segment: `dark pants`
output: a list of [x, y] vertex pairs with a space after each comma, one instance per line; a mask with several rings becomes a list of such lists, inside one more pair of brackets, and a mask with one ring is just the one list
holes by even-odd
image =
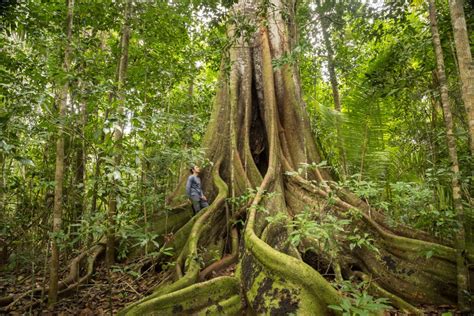
[[192, 196], [191, 198], [193, 211], [194, 213], [195, 214], [201, 210], [202, 209], [209, 206], [208, 202], [207, 201], [202, 199], [199, 197]]

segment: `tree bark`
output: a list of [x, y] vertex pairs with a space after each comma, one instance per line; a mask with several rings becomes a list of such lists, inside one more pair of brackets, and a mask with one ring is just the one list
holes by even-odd
[[[74, 139], [75, 161], [75, 171], [72, 188], [74, 200], [73, 201], [73, 211], [72, 222], [77, 223], [82, 219], [85, 213], [86, 197], [85, 187], [86, 185], [85, 179], [86, 175], [86, 169], [87, 151], [85, 140], [85, 129], [87, 122], [87, 109], [85, 101], [81, 100], [78, 110], [77, 116], [78, 125], [76, 130], [78, 137]], [[71, 232], [77, 233], [77, 227], [71, 227]], [[87, 237], [86, 240], [81, 241], [84, 245], [87, 244]]]
[[327, 19], [324, 15], [322, 6], [320, 0], [318, 0], [318, 13], [321, 26], [321, 32], [323, 36], [324, 43], [326, 50], [327, 54], [328, 68], [332, 90], [335, 110], [339, 112], [341, 111], [341, 104], [338, 86], [337, 76], [336, 75], [334, 63], [334, 53], [330, 39], [329, 32], [328, 34], [329, 24]]
[[[59, 111], [59, 123], [57, 135], [56, 154], [55, 185], [53, 216], [53, 226], [52, 230], [53, 234], [52, 242], [50, 268], [50, 275], [49, 288], [48, 303], [51, 307], [57, 300], [58, 290], [59, 253], [58, 239], [58, 235], [61, 231], [63, 202], [63, 189], [64, 167], [64, 136], [63, 132], [64, 126], [64, 121], [66, 118], [66, 108], [68, 104], [69, 92], [69, 84], [68, 79], [66, 79], [59, 95], [58, 103]], [[73, 18], [74, 0], [66, 0], [67, 7], [66, 26], [65, 30], [66, 36], [66, 40], [64, 52], [63, 69], [64, 73], [68, 74], [70, 68], [71, 56], [71, 46], [72, 36]]]
[[[291, 38], [294, 27], [291, 16], [296, 2], [292, 0], [249, 1], [241, 0], [232, 10], [236, 21], [245, 21], [257, 27], [255, 32], [236, 24], [230, 27], [228, 34], [234, 44], [223, 59], [218, 87], [209, 125], [203, 143], [207, 158], [215, 163], [200, 176], [207, 195], [212, 204], [189, 220], [174, 233], [174, 239], [167, 245], [175, 249], [173, 281], [157, 288], [153, 294], [125, 308], [119, 315], [174, 314], [222, 314], [329, 315], [336, 314], [328, 305], [339, 305], [343, 295], [334, 288], [323, 274], [329, 269], [345, 279], [353, 277], [371, 280], [371, 291], [390, 298], [392, 304], [411, 314], [422, 314], [413, 304], [451, 304], [457, 300], [456, 249], [448, 242], [443, 243], [425, 233], [402, 226], [387, 226], [385, 216], [350, 193], [332, 186], [332, 177], [324, 169], [311, 168], [304, 172], [297, 172], [302, 164], [317, 165], [321, 159], [310, 129], [309, 120], [301, 100], [298, 74], [293, 64], [274, 69], [271, 61], [290, 53], [294, 44]], [[312, 250], [317, 262], [309, 260], [303, 250], [288, 241], [292, 232], [288, 224], [295, 216], [309, 211], [312, 221], [318, 223], [329, 213], [338, 218], [351, 220], [350, 228], [331, 239], [331, 244], [337, 244], [340, 249], [337, 256], [319, 247], [316, 238], [305, 238], [305, 242]], [[245, 221], [245, 225], [236, 224], [239, 238], [238, 260], [235, 275], [215, 278], [200, 283], [200, 275], [217, 266], [208, 261], [202, 268], [199, 258], [204, 257], [200, 250], [224, 243], [227, 230], [225, 201], [233, 195], [246, 201], [230, 215], [231, 223]], [[168, 198], [172, 216], [185, 218], [191, 208], [184, 196], [185, 175], [177, 188]], [[351, 247], [347, 237], [355, 228], [368, 234], [374, 241], [377, 252], [365, 247]], [[433, 254], [428, 259], [426, 252]]]
[[[318, 10], [318, 14], [320, 22], [321, 28], [321, 32], [323, 36], [324, 44], [326, 49], [327, 55], [328, 68], [332, 91], [335, 110], [339, 113], [341, 113], [341, 104], [337, 77], [335, 69], [334, 60], [334, 53], [328, 31], [330, 25], [328, 21], [327, 17], [324, 16], [324, 10], [322, 5], [321, 0], [317, 0]], [[336, 133], [338, 150], [340, 155], [342, 166], [343, 175], [346, 176], [347, 174], [346, 157], [340, 127], [340, 119], [337, 115], [336, 124]]]
[[459, 167], [455, 136], [453, 131], [454, 127], [452, 115], [449, 101], [447, 81], [445, 71], [444, 58], [437, 24], [435, 0], [429, 0], [429, 9], [430, 23], [432, 35], [432, 39], [436, 57], [438, 80], [442, 105], [444, 116], [447, 143], [452, 174], [452, 181], [451, 181], [453, 201], [454, 207], [456, 211], [458, 220], [460, 224], [456, 242], [457, 250], [456, 254], [457, 262], [457, 273], [458, 299], [459, 307], [464, 311], [470, 310], [468, 297], [466, 297], [468, 288], [468, 276], [469, 272], [466, 264], [465, 255], [466, 249], [465, 244], [464, 215], [464, 211], [461, 198], [461, 190], [459, 181], [460, 177]]
[[[130, 27], [131, 1], [127, 1], [125, 5], [124, 15], [125, 19], [122, 29], [121, 42], [120, 46], [121, 48], [117, 68], [117, 98], [118, 102], [117, 109], [118, 119], [114, 127], [113, 135], [114, 149], [113, 147], [114, 165], [115, 170], [120, 167], [122, 155], [122, 143], [124, 123], [123, 121], [124, 109], [124, 101], [123, 88], [125, 83], [125, 79], [127, 71], [128, 61], [128, 51], [130, 36]], [[117, 184], [117, 180], [113, 180], [109, 198], [108, 213], [108, 228], [107, 237], [106, 260], [107, 265], [109, 266], [115, 262], [115, 217], [117, 213], [117, 195], [118, 191]]]
[[469, 131], [471, 156], [474, 157], [474, 67], [469, 40], [468, 32], [464, 13], [463, 0], [449, 0], [450, 12], [456, 50], [456, 54], [459, 68], [460, 80], [462, 88], [461, 91], [462, 99], [467, 112]]

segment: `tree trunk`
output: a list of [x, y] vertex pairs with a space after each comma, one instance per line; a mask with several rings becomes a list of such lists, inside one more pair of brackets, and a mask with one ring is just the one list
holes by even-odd
[[[85, 188], [86, 184], [85, 180], [86, 172], [85, 167], [87, 158], [85, 138], [85, 128], [87, 121], [87, 112], [85, 100], [81, 100], [78, 110], [77, 120], [78, 122], [77, 133], [79, 136], [75, 139], [73, 148], [75, 149], [75, 169], [74, 182], [72, 187], [74, 199], [73, 202], [73, 214], [72, 222], [77, 223], [82, 219], [85, 213], [85, 204], [86, 195]], [[77, 233], [77, 227], [71, 227], [71, 232]], [[82, 244], [88, 244], [85, 239]]]
[[[328, 31], [329, 27], [329, 23], [327, 19], [324, 15], [324, 10], [320, 0], [317, 1], [318, 9], [318, 14], [320, 22], [321, 28], [321, 32], [323, 36], [324, 44], [326, 49], [327, 55], [328, 68], [334, 102], [334, 106], [335, 110], [339, 113], [341, 112], [341, 104], [337, 77], [335, 69], [334, 60], [334, 53]], [[340, 119], [337, 115], [336, 126], [336, 130], [337, 144], [342, 166], [342, 171], [344, 176], [348, 175], [347, 174], [346, 157], [340, 127]]]
[[321, 26], [321, 32], [323, 36], [324, 44], [327, 52], [328, 68], [332, 90], [335, 110], [339, 112], [341, 111], [341, 105], [337, 78], [335, 70], [334, 61], [334, 52], [331, 43], [328, 31], [329, 27], [328, 19], [324, 15], [324, 11], [321, 4], [320, 0], [317, 1], [318, 7], [318, 14]]
[[[124, 123], [123, 121], [124, 109], [124, 105], [123, 86], [124, 86], [128, 63], [128, 51], [130, 35], [130, 21], [131, 1], [127, 1], [125, 5], [124, 17], [125, 17], [123, 26], [120, 46], [121, 48], [117, 67], [117, 91], [118, 109], [117, 107], [118, 119], [114, 127], [113, 136], [114, 146], [113, 150], [114, 162], [114, 169], [116, 170], [120, 167], [122, 152], [122, 143]], [[117, 194], [118, 190], [115, 179], [112, 184], [109, 200], [108, 215], [108, 225], [106, 255], [106, 260], [108, 267], [115, 262], [115, 217], [117, 213]]]
[[[69, 95], [69, 81], [66, 79], [59, 95], [58, 105], [59, 109], [59, 123], [57, 135], [56, 154], [55, 187], [53, 215], [53, 233], [51, 253], [49, 290], [48, 303], [50, 306], [56, 303], [57, 299], [58, 291], [59, 252], [58, 239], [58, 235], [61, 231], [62, 218], [64, 163], [64, 136], [63, 131]], [[70, 67], [73, 18], [74, 0], [67, 0], [66, 35], [66, 40], [64, 52], [63, 69], [64, 73], [68, 74]]]
[[465, 241], [464, 218], [464, 212], [461, 197], [461, 192], [459, 180], [460, 176], [456, 144], [456, 140], [453, 131], [454, 129], [452, 116], [449, 101], [447, 81], [445, 71], [444, 60], [437, 23], [436, 14], [435, 0], [429, 0], [429, 7], [430, 23], [433, 43], [435, 51], [437, 68], [438, 80], [440, 92], [442, 108], [443, 108], [447, 142], [452, 174], [452, 192], [454, 208], [455, 208], [460, 226], [457, 236], [456, 244], [457, 248], [457, 273], [458, 295], [458, 301], [460, 308], [464, 311], [469, 310], [469, 296], [466, 297], [468, 288], [468, 271], [464, 254], [466, 252]]
[[[301, 173], [295, 172], [304, 164], [320, 163], [319, 152], [312, 136], [308, 118], [301, 101], [298, 72], [292, 64], [276, 69], [272, 68], [272, 61], [290, 53], [294, 44], [294, 0], [242, 1], [234, 6], [235, 21], [244, 21], [257, 27], [255, 32], [235, 24], [227, 31], [234, 44], [223, 60], [219, 85], [209, 125], [203, 143], [207, 157], [214, 165], [202, 173], [202, 182], [211, 205], [197, 214], [176, 232], [169, 246], [175, 249], [174, 281], [157, 288], [153, 294], [125, 308], [120, 315], [158, 314], [163, 315], [200, 313], [221, 314], [270, 314], [325, 315], [338, 314], [327, 305], [341, 303], [342, 296], [321, 273], [328, 270], [335, 271], [326, 277], [330, 279], [336, 274], [345, 279], [352, 277], [371, 280], [370, 291], [389, 298], [392, 304], [409, 313], [421, 314], [412, 304], [451, 304], [456, 301], [456, 249], [450, 244], [442, 244], [427, 234], [401, 226], [392, 227], [386, 224], [384, 215], [373, 209], [347, 191], [333, 187], [328, 172], [316, 167]], [[299, 227], [289, 228], [288, 224], [295, 216], [309, 211], [309, 221], [319, 222], [329, 213], [338, 218], [351, 220], [351, 224], [342, 232], [334, 235], [329, 242], [338, 247], [337, 255], [318, 246], [318, 238], [310, 235], [303, 238], [305, 248], [297, 247], [289, 241], [289, 235]], [[208, 270], [228, 266], [229, 256], [236, 257], [234, 247], [216, 263], [207, 262], [201, 272], [200, 250], [224, 244], [225, 237], [239, 238], [238, 256], [235, 275], [214, 278], [200, 283], [200, 277], [212, 274]], [[186, 177], [182, 177], [175, 192], [167, 198], [173, 208], [172, 216], [187, 216], [191, 207], [183, 196]], [[245, 225], [234, 224], [241, 232], [228, 236], [225, 201], [232, 193], [246, 201], [230, 214], [231, 224], [245, 220]], [[356, 228], [368, 233], [374, 241], [377, 252], [365, 246], [352, 248], [347, 236]]]
[[461, 93], [465, 108], [467, 113], [470, 139], [470, 146], [471, 154], [474, 158], [474, 64], [473, 64], [468, 34], [463, 5], [464, 0], [449, 0], [450, 13], [452, 22], [457, 59], [459, 68], [460, 78], [462, 89]]

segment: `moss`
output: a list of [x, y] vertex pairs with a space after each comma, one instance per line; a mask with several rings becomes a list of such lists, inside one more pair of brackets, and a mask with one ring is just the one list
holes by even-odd
[[279, 293], [274, 294], [280, 296], [279, 302], [279, 306], [275, 308], [271, 308], [270, 315], [288, 315], [295, 314], [297, 311], [299, 306], [299, 302], [300, 302], [296, 295], [292, 294], [288, 289], [284, 289]]
[[253, 310], [258, 313], [265, 313], [266, 311], [265, 300], [265, 296], [272, 288], [273, 283], [273, 279], [266, 277], [265, 276], [263, 280], [258, 287], [257, 291], [257, 295], [254, 297], [252, 305]]
[[213, 203], [205, 210], [197, 214], [190, 223], [186, 224], [178, 235], [181, 238], [175, 241], [182, 240], [189, 228], [190, 232], [176, 263], [177, 267], [181, 265], [184, 258], [187, 258], [188, 264], [185, 275], [180, 278], [175, 282], [166, 286], [157, 288], [153, 294], [125, 308], [122, 312], [123, 314], [134, 313], [138, 310], [149, 310], [149, 306], [154, 306], [153, 302], [160, 301], [161, 297], [166, 297], [166, 295], [171, 294], [180, 290], [185, 289], [197, 282], [200, 269], [200, 266], [197, 260], [197, 246], [201, 233], [207, 224], [207, 220], [213, 212], [221, 206], [228, 195], [227, 184], [219, 177], [219, 168], [220, 162], [218, 162], [213, 172], [214, 181], [219, 190], [219, 194]]
[[[236, 299], [239, 293], [239, 284], [236, 278], [232, 277], [219, 277], [206, 282], [198, 283], [180, 290], [148, 300], [120, 312], [119, 315], [173, 315], [177, 314], [186, 315], [197, 313], [207, 314], [208, 309], [211, 313], [218, 310], [217, 305], [220, 305], [220, 309], [228, 309], [234, 312], [240, 309], [240, 300]], [[233, 300], [228, 301], [229, 297]]]
[[261, 266], [257, 265], [254, 259], [251, 255], [247, 254], [243, 256], [241, 263], [241, 268], [242, 274], [241, 272], [242, 289], [246, 296], [248, 301], [251, 302], [254, 296], [249, 295], [256, 280], [260, 274], [261, 270]]
[[[281, 194], [279, 205], [274, 200], [271, 210], [286, 211], [286, 204], [303, 205], [308, 201], [299, 196], [315, 193], [323, 197], [328, 195], [326, 190], [311, 191], [307, 188], [286, 194], [282, 179], [282, 171], [281, 164], [294, 165], [303, 162], [319, 161], [319, 154], [312, 138], [307, 116], [299, 103], [298, 88], [293, 81], [296, 75], [290, 67], [285, 66], [279, 74], [271, 65], [275, 52], [275, 39], [286, 38], [287, 33], [268, 35], [267, 25], [263, 25], [257, 36], [258, 43], [253, 49], [255, 55], [242, 57], [247, 50], [237, 49], [231, 52], [231, 75], [226, 77], [223, 62], [220, 80], [222, 85], [218, 90], [211, 119], [203, 145], [207, 149], [207, 158], [218, 162], [213, 170], [214, 184], [218, 191], [214, 206], [197, 216], [182, 229], [176, 240], [177, 249], [183, 249], [176, 264], [181, 268], [188, 262], [184, 272], [177, 273], [180, 279], [134, 306], [134, 314], [156, 313], [161, 315], [187, 313], [214, 315], [238, 313], [242, 305], [236, 278], [234, 287], [231, 291], [222, 279], [195, 284], [200, 267], [196, 259], [201, 235], [209, 234], [200, 241], [209, 244], [214, 235], [205, 231], [206, 225], [216, 225], [215, 211], [223, 202], [228, 193], [227, 184], [219, 177], [219, 167], [223, 169], [223, 178], [233, 186], [232, 190], [238, 194], [250, 183], [252, 187], [259, 185], [259, 191], [250, 210], [241, 250], [242, 258], [236, 274], [242, 283], [242, 287], [249, 304], [257, 313], [278, 314], [328, 315], [334, 311], [327, 309], [328, 304], [340, 304], [340, 294], [316, 271], [297, 258], [286, 255], [293, 250], [278, 246], [287, 237], [271, 225], [265, 230], [266, 240], [261, 234], [265, 226], [265, 218], [261, 216], [256, 219], [255, 208], [259, 203], [264, 189]], [[364, 228], [369, 226], [380, 241], [383, 255], [379, 257], [356, 252], [352, 253], [363, 269], [376, 275], [382, 287], [412, 295], [418, 300], [438, 298], [436, 291], [445, 293], [452, 288], [451, 268], [455, 262], [455, 252], [453, 248], [394, 235], [392, 230], [380, 225], [364, 213]], [[252, 155], [252, 147], [248, 142], [256, 133], [261, 135], [265, 150], [259, 164]], [[434, 254], [433, 266], [442, 267], [442, 273], [431, 275], [429, 262], [423, 261], [419, 267], [409, 262], [419, 260], [419, 255], [431, 250]], [[340, 210], [351, 208], [346, 199], [337, 199], [337, 206]], [[256, 75], [240, 72], [239, 68], [242, 64]], [[444, 292], [438, 287], [443, 279], [449, 281]], [[250, 126], [253, 118], [259, 115], [258, 125]], [[246, 135], [242, 139], [242, 121], [246, 124]], [[242, 77], [244, 73], [248, 85], [243, 84]], [[258, 168], [265, 174], [263, 180]], [[247, 104], [242, 112], [242, 102]], [[305, 186], [300, 183], [297, 188], [301, 189]], [[321, 174], [315, 178], [322, 180]], [[301, 132], [294, 133], [295, 128]]]
[[177, 304], [175, 305], [174, 305], [172, 309], [172, 313], [175, 314], [182, 313], [184, 309], [182, 305], [178, 304]]
[[363, 270], [372, 275], [377, 276], [377, 283], [387, 291], [415, 303], [446, 304], [452, 304], [456, 299], [456, 286], [455, 273], [449, 278], [444, 278], [425, 272], [425, 265], [419, 260], [414, 262], [410, 262], [399, 258], [392, 255], [383, 249], [380, 249], [381, 255], [377, 257], [374, 253], [364, 249], [360, 249], [357, 254], [363, 264]]
[[214, 262], [218, 260], [223, 250], [225, 240], [224, 239], [220, 239], [214, 244], [209, 245], [206, 249], [205, 248], [201, 256], [205, 267], [206, 266], [207, 266]]
[[242, 310], [241, 299], [239, 295], [234, 295], [227, 299], [218, 302], [212, 305], [196, 314], [199, 315], [242, 315]]

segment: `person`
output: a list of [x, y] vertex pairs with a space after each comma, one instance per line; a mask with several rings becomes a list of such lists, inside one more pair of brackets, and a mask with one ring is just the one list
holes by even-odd
[[193, 165], [190, 169], [191, 175], [188, 177], [186, 185], [186, 193], [192, 202], [192, 206], [194, 214], [198, 213], [202, 209], [209, 206], [207, 199], [203, 193], [201, 185], [201, 180], [199, 176], [201, 170], [199, 166]]

